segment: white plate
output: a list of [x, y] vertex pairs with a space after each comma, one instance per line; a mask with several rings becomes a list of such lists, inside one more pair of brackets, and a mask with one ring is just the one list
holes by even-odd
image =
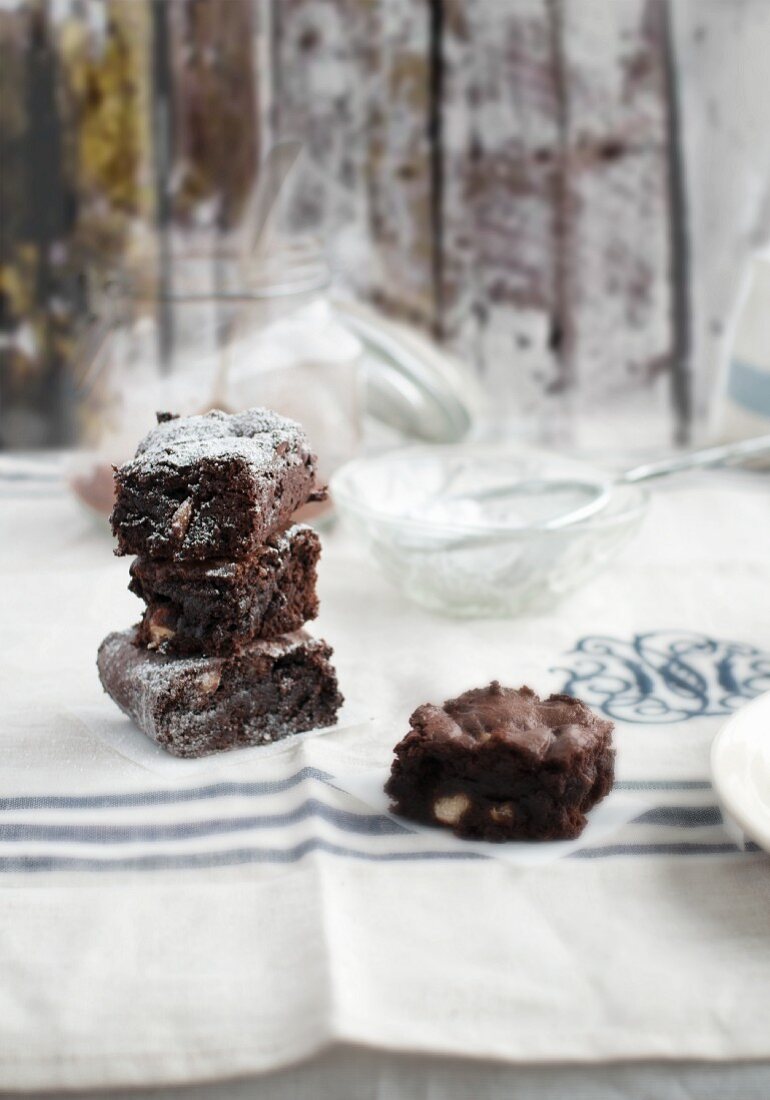
[[724, 808], [749, 838], [770, 852], [770, 691], [760, 696], [739, 710], [722, 728], [713, 742], [711, 753], [712, 776], [717, 795]]

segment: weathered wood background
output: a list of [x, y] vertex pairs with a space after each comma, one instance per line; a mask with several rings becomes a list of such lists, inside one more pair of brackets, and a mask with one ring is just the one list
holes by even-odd
[[770, 4], [765, 0], [157, 0], [31, 0], [0, 5], [0, 154], [2, 158], [2, 299], [3, 345], [0, 445], [57, 444], [72, 432], [74, 330], [87, 305], [87, 273], [116, 265], [142, 225], [207, 226], [212, 236], [229, 232], [238, 221], [262, 155], [276, 139], [301, 138], [306, 146], [305, 170], [291, 208], [292, 228], [325, 234], [341, 281], [370, 301], [429, 330], [474, 366], [492, 395], [501, 420], [552, 441], [662, 443], [684, 438], [704, 420], [732, 292], [746, 254], [770, 234]]

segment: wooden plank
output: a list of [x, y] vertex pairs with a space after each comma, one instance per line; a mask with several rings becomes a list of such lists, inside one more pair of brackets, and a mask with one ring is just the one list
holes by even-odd
[[28, 139], [31, 128], [27, 99], [29, 41], [34, 13], [28, 6], [23, 9], [0, 10], [0, 153], [2, 168], [0, 175], [0, 198], [2, 205], [0, 224], [0, 286], [3, 298], [3, 331], [2, 368], [0, 372], [0, 447], [24, 446], [26, 436], [34, 445], [49, 441], [52, 426], [44, 402], [45, 351], [41, 344], [41, 318], [37, 300], [39, 256], [29, 230], [33, 215], [26, 202]]
[[73, 257], [69, 245], [75, 210], [72, 168], [61, 126], [61, 71], [57, 57], [55, 36], [45, 5], [38, 3], [0, 14], [0, 37], [2, 41], [2, 70], [3, 190], [2, 279], [7, 343], [2, 374], [1, 433], [3, 446], [57, 445], [69, 439], [70, 408], [65, 362], [74, 321], [72, 294]]
[[276, 74], [274, 137], [302, 139], [306, 153], [291, 215], [292, 228], [329, 236], [339, 271], [350, 286], [389, 311], [430, 326], [434, 322], [433, 253], [428, 125], [430, 68], [429, 47], [430, 6], [425, 0], [342, 0], [331, 5], [320, 0], [282, 0], [272, 6]]
[[654, 386], [656, 377], [669, 369], [672, 342], [667, 157], [667, 106], [659, 0], [591, 0], [575, 5], [556, 0], [525, 0], [512, 6], [489, 2], [448, 4], [444, 46], [445, 67], [442, 324], [450, 344], [473, 357], [503, 415], [539, 434], [550, 431], [561, 437], [574, 407], [587, 410], [622, 391], [631, 395]]
[[672, 332], [672, 295], [668, 272], [670, 259], [670, 232], [664, 162], [656, 155], [632, 154], [608, 161], [581, 165], [568, 176], [568, 198], [573, 212], [568, 220], [565, 266], [565, 296], [568, 319], [565, 351], [573, 371], [576, 396], [575, 413], [589, 413], [604, 403], [621, 397], [632, 404], [641, 391], [656, 389], [659, 397], [653, 402], [668, 433], [673, 433], [674, 417], [670, 391]]
[[561, 363], [553, 342], [557, 325], [557, 224], [560, 146], [558, 81], [548, 0], [524, 0], [512, 6], [486, 0], [470, 5], [453, 0], [447, 4], [443, 39], [444, 93], [442, 108], [443, 199], [442, 206], [442, 330], [450, 346], [473, 361], [493, 394], [500, 417], [522, 422], [549, 400], [545, 395], [559, 387]]
[[297, 231], [322, 231], [334, 225], [341, 204], [359, 227], [358, 244], [366, 247], [363, 231], [369, 223], [366, 207], [365, 170], [368, 108], [365, 76], [371, 68], [371, 0], [342, 0], [334, 5], [314, 0], [273, 0], [271, 9], [273, 48], [273, 139], [295, 139], [304, 143], [302, 177], [295, 186], [290, 212], [291, 226]]
[[[670, 123], [662, 0], [244, 0], [222, 6], [217, 0], [185, 0], [166, 6], [173, 45], [176, 214], [187, 222], [218, 195], [220, 228], [235, 222], [264, 134], [265, 101], [256, 102], [253, 87], [267, 83], [254, 67], [255, 13], [269, 11], [274, 75], [271, 132], [305, 139], [309, 154], [289, 212], [293, 227], [329, 235], [349, 285], [386, 308], [438, 331], [482, 372], [500, 415], [542, 434], [550, 424], [558, 435], [573, 412], [659, 406], [668, 433], [672, 346]], [[0, 103], [6, 149], [33, 139], [46, 167], [33, 178], [4, 154], [5, 226], [3, 281], [19, 329], [26, 317], [36, 350], [14, 353], [42, 407], [67, 379], [41, 365], [69, 355], [77, 302], [67, 289], [82, 251], [99, 252], [106, 268], [120, 260], [132, 225], [153, 213], [148, 0], [80, 0], [52, 5], [33, 3], [0, 11], [4, 54]], [[767, 150], [756, 138], [768, 121], [762, 81], [770, 31], [766, 0], [679, 0], [671, 7], [681, 85], [691, 231], [697, 410], [704, 415], [741, 265], [768, 230]], [[43, 14], [43, 52], [27, 51], [34, 13]], [[49, 106], [30, 125], [30, 79]], [[40, 181], [50, 182], [55, 198], [40, 211]], [[44, 119], [59, 119], [46, 133]]]
[[62, 108], [67, 140], [72, 145], [82, 221], [103, 216], [104, 224], [96, 231], [95, 248], [112, 221], [117, 240], [123, 237], [128, 219], [145, 212], [151, 200], [148, 172], [150, 137], [146, 115], [150, 97], [148, 56], [149, 34], [146, 0], [129, 6], [117, 0], [88, 0], [67, 10], [61, 21], [55, 24], [56, 47], [62, 71]]
[[612, 140], [625, 150], [658, 147], [665, 143], [667, 112], [663, 50], [664, 12], [661, 0], [582, 0], [577, 4], [560, 1], [557, 8], [565, 72], [566, 114], [570, 144], [577, 148], [596, 144], [607, 148]]
[[173, 152], [172, 183], [174, 218], [181, 222], [209, 217], [223, 231], [236, 223], [255, 180], [261, 140], [254, 68], [255, 22], [251, 4], [243, 2], [223, 4], [218, 0], [187, 0], [167, 5], [172, 96], [171, 123]]
[[372, 272], [370, 296], [389, 311], [431, 328], [435, 323], [434, 270], [434, 227], [432, 199], [432, 169], [429, 121], [431, 106], [431, 14], [428, 0], [380, 0], [372, 9], [373, 68], [368, 81], [367, 172], [369, 223], [376, 263]]
[[53, 24], [57, 62], [60, 74], [59, 105], [62, 142], [72, 170], [75, 221], [62, 250], [73, 273], [78, 275], [70, 287], [72, 315], [67, 326], [66, 347], [67, 373], [66, 388], [73, 406], [74, 432], [80, 436], [100, 427], [98, 411], [83, 403], [77, 385], [86, 365], [78, 360], [79, 323], [87, 311], [100, 308], [97, 300], [88, 301], [90, 291], [98, 292], [104, 278], [124, 269], [134, 235], [145, 241], [154, 203], [149, 105], [151, 101], [149, 5], [146, 0], [128, 5], [116, 0], [87, 0], [83, 3], [51, 7], [58, 14]]
[[665, 26], [663, 5], [657, 0], [587, 0], [579, 5], [563, 4], [560, 10], [566, 112], [564, 283], [565, 333], [564, 353], [576, 388], [576, 411], [591, 411], [597, 404], [622, 394], [629, 403], [661, 378], [659, 410], [673, 434], [674, 419], [669, 390], [672, 345], [671, 220], [669, 201], [668, 110], [665, 74]]

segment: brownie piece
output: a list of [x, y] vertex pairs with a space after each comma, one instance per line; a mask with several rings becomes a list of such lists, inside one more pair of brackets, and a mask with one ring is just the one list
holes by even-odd
[[449, 827], [459, 837], [496, 841], [570, 839], [579, 836], [586, 824], [586, 813], [611, 790], [614, 774], [613, 723], [597, 717], [583, 702], [566, 695], [552, 695], [545, 701], [527, 687], [508, 690], [495, 681], [488, 687], [469, 691], [442, 706], [422, 705], [410, 718], [411, 730], [396, 747], [391, 774], [385, 788], [392, 801], [392, 811], [417, 821]]
[[171, 418], [162, 413], [156, 426], [139, 445], [135, 457], [115, 471], [116, 497], [111, 517], [112, 529], [118, 540], [117, 553], [183, 561], [245, 557], [274, 532], [287, 525], [295, 511], [310, 500], [324, 499], [325, 493], [316, 487], [316, 459], [299, 424], [266, 410], [254, 409], [232, 415], [217, 411], [198, 416]]
[[138, 646], [135, 628], [108, 635], [99, 648], [97, 664], [102, 685], [114, 701], [148, 737], [174, 756], [197, 757], [228, 749], [270, 743], [297, 732], [334, 724], [342, 700], [329, 659], [333, 650], [324, 642], [299, 631], [274, 640], [257, 641], [233, 657], [168, 657]]
[[162, 653], [185, 655], [199, 654], [224, 655], [236, 652], [254, 640], [274, 637], [297, 630], [317, 615], [316, 569], [321, 547], [317, 534], [308, 526], [296, 525], [274, 536], [247, 557], [234, 561], [172, 562], [142, 557], [135, 559], [130, 568], [131, 580], [128, 587], [148, 605], [139, 629], [139, 641]]

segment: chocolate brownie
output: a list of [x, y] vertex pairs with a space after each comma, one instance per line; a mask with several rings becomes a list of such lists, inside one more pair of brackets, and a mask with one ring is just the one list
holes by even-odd
[[497, 841], [570, 839], [579, 836], [586, 824], [586, 813], [611, 790], [614, 776], [613, 724], [597, 716], [583, 702], [566, 695], [552, 695], [545, 701], [527, 687], [507, 690], [494, 681], [489, 687], [470, 691], [440, 707], [427, 704], [418, 708], [410, 718], [411, 730], [396, 747], [391, 774], [385, 788], [392, 801], [392, 811], [417, 821], [449, 827], [459, 837]]
[[161, 413], [158, 424], [140, 444], [133, 459], [115, 471], [116, 497], [111, 517], [112, 529], [118, 540], [117, 553], [180, 561], [246, 557], [275, 531], [287, 525], [295, 511], [310, 500], [324, 499], [324, 492], [315, 486], [316, 462], [301, 426], [268, 410], [256, 409], [230, 415], [219, 411], [178, 419]]
[[333, 650], [324, 642], [299, 631], [274, 640], [257, 641], [234, 657], [166, 657], [137, 644], [136, 628], [107, 635], [98, 650], [97, 665], [102, 685], [110, 696], [147, 736], [175, 757], [197, 757], [224, 750], [273, 742], [295, 733], [334, 724], [342, 700], [329, 659]]
[[297, 629], [317, 615], [316, 568], [320, 552], [320, 540], [312, 528], [296, 525], [274, 536], [247, 557], [234, 561], [172, 562], [141, 557], [132, 562], [130, 589], [148, 605], [139, 629], [139, 641], [162, 653], [186, 655], [196, 654], [225, 655], [236, 652], [254, 640], [274, 637]]

